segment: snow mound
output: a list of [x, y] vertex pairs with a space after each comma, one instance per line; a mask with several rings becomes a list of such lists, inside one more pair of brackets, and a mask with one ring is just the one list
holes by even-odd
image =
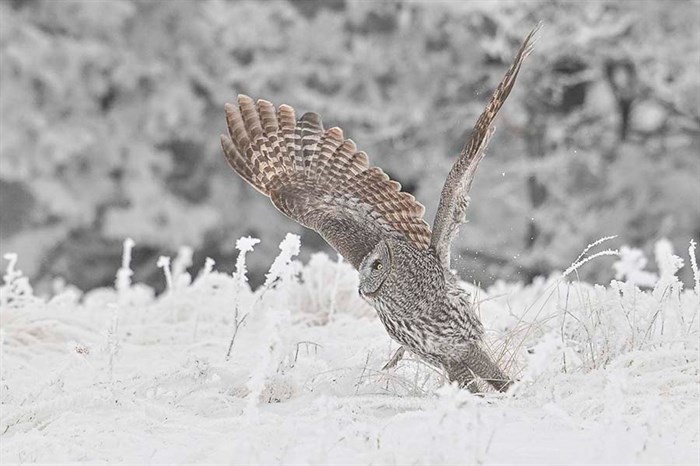
[[[288, 234], [263, 286], [254, 292], [247, 285], [245, 259], [259, 241], [243, 237], [237, 244], [240, 253], [233, 276], [217, 273], [211, 259], [194, 279], [187, 272], [193, 252], [185, 247], [171, 264], [169, 257], [159, 260], [169, 288], [157, 298], [151, 289], [131, 282], [130, 252], [134, 242], [127, 240], [114, 288], [82, 293], [69, 286], [49, 300], [34, 297], [30, 284], [16, 268], [17, 256], [11, 256], [0, 294], [1, 387], [2, 413], [0, 423], [2, 464], [26, 463], [233, 464], [361, 464], [570, 464], [697, 463], [700, 431], [698, 349], [700, 289], [693, 242], [689, 258], [696, 277], [696, 289], [685, 289], [675, 276], [684, 263], [663, 240], [656, 249], [659, 277], [642, 271], [647, 261], [635, 250], [625, 249], [616, 267], [621, 279], [606, 286], [590, 285], [558, 274], [529, 285], [498, 283], [486, 290], [469, 287], [487, 329], [493, 353], [518, 381], [511, 393], [476, 396], [446, 384], [440, 372], [409, 356], [392, 371], [379, 370], [396, 348], [374, 313], [357, 295], [357, 276], [349, 264], [318, 253], [305, 265], [293, 260], [299, 250], [299, 238]], [[579, 257], [568, 275], [589, 259]]]

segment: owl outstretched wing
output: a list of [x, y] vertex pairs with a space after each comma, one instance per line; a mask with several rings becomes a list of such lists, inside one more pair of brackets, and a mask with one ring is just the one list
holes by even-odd
[[453, 166], [443, 187], [436, 216], [433, 225], [433, 232], [430, 244], [444, 267], [449, 270], [450, 264], [450, 249], [451, 243], [458, 230], [460, 224], [465, 221], [465, 215], [469, 200], [468, 194], [479, 163], [485, 154], [485, 150], [494, 130], [492, 123], [511, 91], [524, 61], [531, 52], [536, 34], [539, 29], [539, 25], [531, 31], [522, 44], [513, 63], [494, 92], [489, 103], [478, 119], [470, 137]]
[[366, 153], [358, 151], [353, 140], [344, 138], [342, 130], [336, 127], [324, 130], [320, 117], [314, 113], [306, 113], [297, 121], [293, 107], [282, 105], [276, 109], [270, 102], [263, 100], [253, 101], [249, 96], [239, 95], [238, 106], [225, 104], [228, 135], [221, 135], [221, 144], [228, 163], [241, 177], [263, 194], [269, 197], [277, 209], [300, 224], [317, 232], [357, 270], [363, 258], [383, 239], [389, 237], [402, 238], [421, 249], [428, 249], [431, 233], [428, 224], [423, 220], [424, 208], [412, 195], [401, 191], [400, 183], [391, 180], [379, 167], [370, 167]]

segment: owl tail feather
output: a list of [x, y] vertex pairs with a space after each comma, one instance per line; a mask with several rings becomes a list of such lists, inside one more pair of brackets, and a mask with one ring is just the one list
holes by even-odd
[[472, 344], [467, 351], [448, 363], [446, 368], [450, 381], [457, 382], [461, 388], [467, 388], [471, 391], [477, 391], [475, 380], [480, 378], [488, 383], [499, 392], [506, 392], [513, 382], [478, 344]]

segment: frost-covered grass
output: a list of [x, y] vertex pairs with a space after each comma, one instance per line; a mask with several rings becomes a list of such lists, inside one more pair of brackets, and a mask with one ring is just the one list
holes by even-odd
[[[96, 290], [83, 295], [67, 285], [49, 300], [36, 298], [11, 255], [1, 291], [2, 413], [0, 424], [2, 463], [117, 463], [144, 464], [227, 463], [480, 464], [697, 463], [699, 443], [698, 350], [700, 291], [697, 269], [695, 289], [684, 289], [675, 276], [683, 261], [674, 255], [668, 242], [660, 241], [655, 249], [659, 275], [647, 273], [637, 250], [625, 248], [615, 267], [619, 279], [604, 287], [576, 281], [576, 271], [592, 255], [579, 258], [564, 278], [561, 273], [528, 285], [498, 283], [485, 291], [471, 287], [495, 354], [519, 381], [510, 393], [475, 396], [445, 384], [440, 373], [408, 356], [392, 371], [379, 370], [396, 348], [371, 309], [357, 296], [357, 276], [348, 264], [318, 254], [305, 265], [293, 260], [299, 248], [298, 238], [288, 234], [262, 288], [252, 293], [246, 281], [245, 254], [254, 254], [256, 239], [242, 238], [236, 246], [241, 251], [234, 276], [217, 273], [211, 260], [195, 278], [186, 273], [192, 252], [184, 247], [177, 258], [159, 260], [169, 289], [157, 298], [151, 289], [132, 283], [129, 266], [131, 243], [126, 241], [124, 258], [113, 289]], [[696, 270], [693, 245], [690, 264]]]

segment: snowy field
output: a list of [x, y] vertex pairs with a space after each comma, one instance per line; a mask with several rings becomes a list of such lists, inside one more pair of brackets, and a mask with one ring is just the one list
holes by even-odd
[[[583, 255], [570, 270], [527, 286], [499, 283], [485, 290], [471, 288], [495, 355], [520, 382], [507, 394], [488, 393], [479, 397], [445, 384], [439, 373], [409, 356], [392, 371], [379, 370], [396, 348], [372, 310], [357, 296], [357, 276], [348, 264], [316, 254], [307, 265], [293, 261], [299, 247], [297, 236], [288, 235], [263, 287], [251, 293], [245, 278], [245, 254], [254, 254], [255, 240], [239, 239], [240, 254], [234, 276], [217, 273], [211, 262], [192, 279], [186, 271], [192, 252], [183, 248], [178, 258], [159, 260], [169, 290], [161, 296], [129, 279], [129, 242], [113, 288], [83, 294], [58, 282], [56, 296], [49, 300], [36, 298], [10, 255], [1, 296], [2, 388], [2, 464], [51, 463], [134, 464], [698, 464], [700, 441], [698, 334], [700, 294], [694, 248], [675, 256], [667, 241], [656, 243], [657, 276], [644, 271], [646, 259], [634, 250], [623, 248], [617, 257], [596, 257], [592, 260], [614, 262], [619, 280], [602, 287], [577, 281], [576, 272], [591, 255]], [[695, 289], [684, 289], [674, 274], [683, 266], [695, 269]]]

